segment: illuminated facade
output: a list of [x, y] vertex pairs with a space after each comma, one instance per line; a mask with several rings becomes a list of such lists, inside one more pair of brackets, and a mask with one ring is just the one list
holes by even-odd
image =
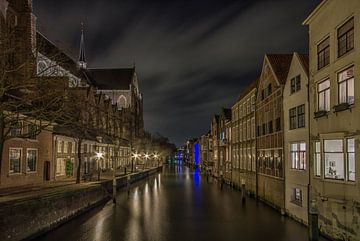
[[359, 160], [360, 124], [359, 120], [360, 114], [359, 100], [360, 92], [359, 84], [360, 72], [360, 53], [359, 49], [360, 37], [360, 1], [354, 0], [343, 1], [339, 0], [323, 0], [303, 23], [309, 26], [309, 57], [310, 127], [310, 199], [316, 202], [319, 212], [319, 230], [334, 238], [341, 240], [360, 240], [360, 229], [357, 221], [360, 217], [358, 210], [360, 206], [359, 177], [360, 169]]
[[255, 124], [256, 91], [257, 85], [257, 81], [253, 81], [240, 95], [237, 101], [232, 108], [232, 178], [232, 182], [239, 187], [244, 184], [247, 191], [253, 194], [257, 193], [256, 192], [256, 138], [255, 133], [256, 129]]

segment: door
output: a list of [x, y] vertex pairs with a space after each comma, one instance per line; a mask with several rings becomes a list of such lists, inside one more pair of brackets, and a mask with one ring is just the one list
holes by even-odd
[[45, 161], [44, 164], [44, 174], [43, 176], [45, 181], [49, 181], [50, 179], [50, 161]]

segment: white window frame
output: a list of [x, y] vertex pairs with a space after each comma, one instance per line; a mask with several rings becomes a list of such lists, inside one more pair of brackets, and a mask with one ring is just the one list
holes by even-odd
[[[9, 174], [12, 175], [18, 175], [22, 173], [22, 162], [23, 152], [22, 148], [10, 147], [9, 148]], [[19, 164], [19, 172], [11, 172], [11, 150], [18, 150], [20, 151]]]
[[[38, 162], [39, 157], [38, 153], [38, 149], [34, 148], [27, 148], [26, 151], [26, 173], [35, 173], [37, 172]], [[28, 151], [35, 151], [36, 153], [35, 167], [35, 171], [28, 171], [28, 155], [29, 155]]]

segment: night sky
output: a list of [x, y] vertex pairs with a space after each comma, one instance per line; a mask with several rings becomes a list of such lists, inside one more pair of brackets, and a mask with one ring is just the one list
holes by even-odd
[[231, 107], [243, 88], [260, 74], [264, 53], [290, 53], [295, 52], [306, 53], [308, 44], [307, 27], [301, 25], [303, 21], [320, 0], [216, 0], [152, 0], [34, 0], [34, 11], [37, 17], [38, 29], [50, 39], [77, 59], [81, 22], [85, 24], [86, 55], [89, 67], [131, 67], [135, 61], [139, 80], [140, 89], [144, 94], [144, 110], [145, 128], [152, 133], [158, 132], [166, 136], [178, 145], [182, 144], [186, 138], [197, 137], [209, 130], [212, 115], [218, 112], [221, 107]]

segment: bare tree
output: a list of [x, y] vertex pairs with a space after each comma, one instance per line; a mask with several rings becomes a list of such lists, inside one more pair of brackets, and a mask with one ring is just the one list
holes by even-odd
[[[42, 70], [47, 72], [49, 76], [41, 76], [42, 74], [37, 71], [37, 64], [38, 54], [42, 46], [33, 44], [33, 39], [21, 38], [24, 36], [19, 36], [19, 30], [13, 24], [11, 16], [5, 16], [0, 13], [0, 171], [2, 164], [2, 155], [5, 141], [15, 138], [31, 138], [40, 134], [40, 132], [52, 126], [61, 113], [63, 105], [64, 90], [68, 81], [68, 77], [58, 77], [51, 73], [59, 63], [55, 61]], [[54, 52], [54, 58], [59, 54]]]

